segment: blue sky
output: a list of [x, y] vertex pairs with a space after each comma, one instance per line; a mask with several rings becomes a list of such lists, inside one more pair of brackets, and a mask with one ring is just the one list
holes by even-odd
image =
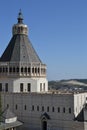
[[47, 76], [48, 80], [73, 79], [71, 78], [87, 78], [87, 0], [13, 0], [15, 1], [9, 0], [1, 0], [0, 3], [0, 55], [1, 55], [9, 42], [12, 36], [12, 28], [13, 24], [17, 23], [17, 18], [20, 7], [21, 8], [24, 18], [24, 23], [28, 25], [29, 29], [29, 37], [40, 58], [43, 62], [47, 64]]

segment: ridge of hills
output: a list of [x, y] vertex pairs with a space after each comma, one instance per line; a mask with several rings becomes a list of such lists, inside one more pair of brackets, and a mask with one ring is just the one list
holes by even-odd
[[49, 90], [76, 90], [74, 91], [78, 90], [82, 91], [83, 89], [83, 91], [86, 90], [87, 90], [87, 79], [67, 79], [69, 80], [65, 80], [53, 81], [55, 80], [51, 81], [48, 82]]

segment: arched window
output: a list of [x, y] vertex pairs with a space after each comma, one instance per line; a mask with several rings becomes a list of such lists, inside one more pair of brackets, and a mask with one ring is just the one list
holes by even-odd
[[29, 66], [28, 71], [30, 74], [30, 68]]
[[25, 104], [24, 109], [25, 111], [27, 108]]
[[69, 108], [69, 113], [71, 113], [71, 108]]
[[49, 105], [47, 108], [47, 112], [49, 112]]
[[25, 71], [27, 74], [27, 67], [25, 67]]
[[13, 72], [15, 72], [15, 67], [13, 67]]
[[9, 104], [7, 104], [7, 108], [9, 108]]
[[6, 83], [5, 86], [5, 92], [8, 92], [8, 83]]
[[28, 83], [27, 86], [27, 91], [30, 92], [31, 90], [31, 83]]
[[18, 27], [18, 33], [20, 33], [20, 27]]
[[32, 73], [34, 73], [34, 66], [32, 69]]
[[45, 92], [45, 82], [43, 85], [43, 89]]
[[17, 67], [17, 72], [19, 72], [19, 67]]
[[52, 107], [52, 112], [54, 112], [54, 107]]
[[42, 83], [40, 83], [40, 91], [42, 91]]
[[37, 111], [39, 111], [39, 106], [37, 106]]
[[10, 67], [9, 70], [9, 72], [12, 72], [12, 67]]
[[20, 83], [20, 92], [23, 92], [23, 83]]
[[34, 105], [32, 105], [32, 111], [34, 111]]
[[23, 27], [21, 27], [21, 31], [23, 31]]
[[23, 66], [21, 69], [21, 72], [23, 72]]
[[63, 113], [65, 113], [65, 106], [63, 109]]
[[15, 108], [17, 111], [18, 107], [17, 104], [16, 104]]

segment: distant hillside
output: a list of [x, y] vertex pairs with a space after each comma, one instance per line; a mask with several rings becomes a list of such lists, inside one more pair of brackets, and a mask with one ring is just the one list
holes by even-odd
[[54, 81], [49, 81], [48, 85], [49, 87], [49, 89], [54, 89], [58, 90], [60, 89], [64, 89], [67, 90], [65, 89], [74, 90], [78, 90], [76, 89], [83, 90], [87, 90], [87, 79], [68, 79], [70, 80], [66, 80]]
[[87, 79], [76, 79], [77, 81], [87, 84]]

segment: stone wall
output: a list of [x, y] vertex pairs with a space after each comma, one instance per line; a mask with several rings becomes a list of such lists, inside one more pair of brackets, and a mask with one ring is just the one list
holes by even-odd
[[[12, 111], [17, 115], [19, 120], [25, 123], [21, 129], [25, 130], [42, 130], [42, 124], [44, 120], [47, 122], [47, 126], [48, 130], [84, 130], [84, 122], [82, 122], [74, 121], [75, 114], [74, 109], [74, 104], [75, 106], [74, 99], [74, 94], [67, 93], [63, 94], [59, 93], [61, 94], [43, 93], [2, 93], [2, 100], [3, 104], [2, 105], [3, 109], [7, 107], [8, 105], [11, 110]], [[71, 111], [69, 111], [69, 108], [71, 108]], [[60, 111], [57, 109], [60, 108]], [[78, 95], [81, 96], [81, 95], [82, 94]], [[86, 123], [85, 126], [86, 128]], [[49, 110], [48, 108], [49, 106]]]

